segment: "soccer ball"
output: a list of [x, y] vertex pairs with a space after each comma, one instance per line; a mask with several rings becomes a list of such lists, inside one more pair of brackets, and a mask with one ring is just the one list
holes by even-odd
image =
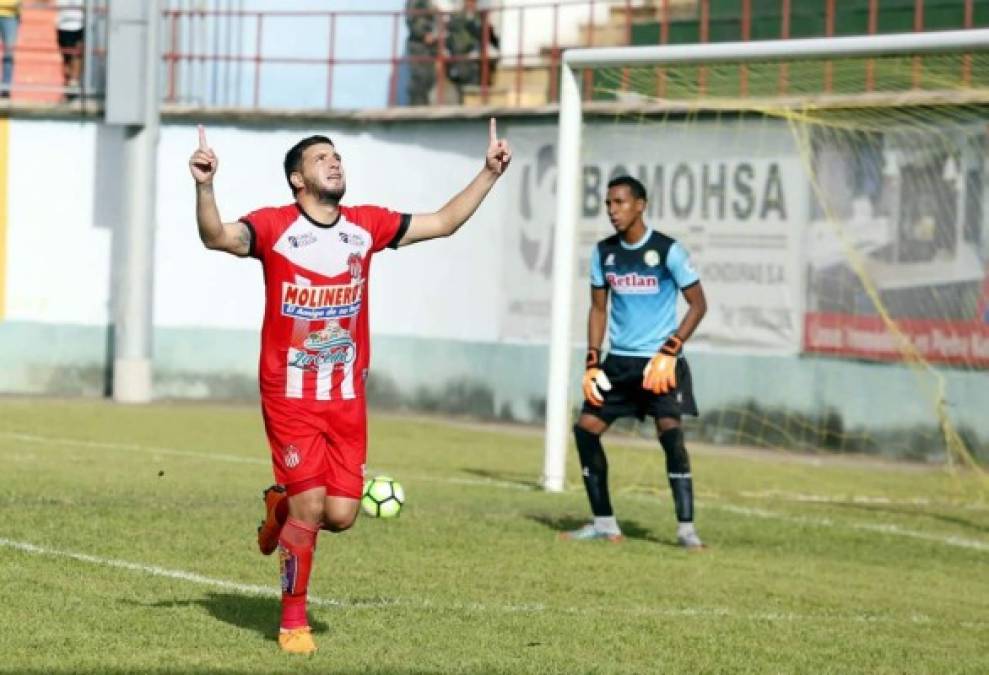
[[378, 518], [390, 518], [397, 517], [400, 513], [405, 500], [404, 490], [400, 483], [387, 476], [375, 476], [367, 481], [364, 486], [361, 502], [361, 508], [366, 515]]

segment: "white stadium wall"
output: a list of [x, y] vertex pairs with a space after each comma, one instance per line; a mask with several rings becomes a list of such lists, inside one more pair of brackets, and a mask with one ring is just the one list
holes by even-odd
[[[648, 222], [685, 241], [701, 273], [712, 308], [689, 352], [701, 409], [714, 410], [756, 402], [760, 407], [810, 415], [833, 410], [845, 428], [883, 430], [936, 424], [932, 405], [918, 394], [915, 376], [903, 365], [805, 355], [805, 238], [811, 220], [810, 191], [787, 126], [763, 131], [758, 145], [748, 145], [736, 127], [730, 140], [695, 120], [663, 135], [653, 126], [589, 120], [585, 140], [576, 335], [584, 336], [587, 258], [593, 241], [609, 229], [603, 209], [604, 185], [616, 171], [641, 176], [652, 194]], [[522, 116], [499, 120], [499, 130], [512, 141], [516, 155], [510, 172], [464, 229], [454, 237], [377, 255], [370, 290], [373, 349], [370, 397], [380, 405], [532, 421], [540, 419], [545, 398], [555, 166], [555, 118]], [[8, 196], [0, 220], [0, 392], [105, 395], [111, 351], [112, 233], [117, 221], [119, 136], [92, 121], [14, 117], [0, 121], [0, 207]], [[256, 396], [258, 329], [262, 313], [262, 279], [259, 263], [206, 251], [198, 241], [194, 219], [194, 192], [186, 163], [197, 139], [193, 120], [166, 118], [162, 123], [158, 173], [154, 323], [155, 392], [158, 397], [247, 398]], [[348, 177], [347, 203], [376, 203], [407, 213], [437, 209], [478, 170], [487, 139], [484, 120], [295, 122], [255, 116], [245, 123], [215, 118], [206, 125], [209, 140], [221, 160], [215, 189], [223, 218], [230, 221], [260, 206], [291, 201], [280, 166], [285, 150], [302, 136], [320, 132], [331, 136], [342, 153]], [[985, 372], [945, 368], [953, 416], [983, 439], [989, 439]]]

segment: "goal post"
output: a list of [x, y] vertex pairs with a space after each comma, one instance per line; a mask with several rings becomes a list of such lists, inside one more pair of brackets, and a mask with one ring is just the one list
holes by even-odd
[[[989, 29], [829, 38], [798, 39], [680, 45], [570, 49], [563, 53], [560, 77], [559, 132], [557, 143], [558, 165], [552, 277], [552, 303], [546, 409], [543, 486], [547, 491], [562, 491], [565, 486], [565, 468], [570, 436], [573, 354], [578, 345], [574, 331], [575, 288], [574, 283], [578, 221], [580, 217], [583, 98], [580, 73], [587, 69], [610, 69], [721, 64], [737, 67], [756, 62], [798, 62], [804, 60], [898, 57], [945, 53], [984, 52], [989, 50]], [[656, 112], [671, 108], [671, 101], [658, 97], [650, 109]], [[643, 108], [641, 99], [633, 99], [628, 109]], [[705, 102], [694, 99], [688, 104], [702, 109]]]

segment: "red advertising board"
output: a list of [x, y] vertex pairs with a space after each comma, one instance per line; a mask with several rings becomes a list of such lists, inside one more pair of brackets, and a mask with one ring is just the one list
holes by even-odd
[[[909, 348], [896, 333], [888, 327], [881, 317], [828, 313], [809, 313], [805, 316], [804, 351], [847, 357], [887, 361], [903, 361]], [[973, 321], [949, 321], [930, 319], [895, 319], [895, 325], [922, 357], [928, 361], [977, 368], [989, 368], [989, 323], [984, 315]]]

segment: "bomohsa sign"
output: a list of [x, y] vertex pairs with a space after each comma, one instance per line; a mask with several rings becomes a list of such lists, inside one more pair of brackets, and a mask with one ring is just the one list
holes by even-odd
[[[695, 347], [794, 354], [800, 350], [803, 319], [802, 231], [808, 217], [809, 186], [798, 149], [786, 124], [770, 122], [681, 122], [616, 124], [590, 121], [583, 138], [577, 257], [575, 337], [582, 344], [589, 300], [588, 259], [595, 241], [612, 233], [604, 203], [609, 179], [626, 173], [643, 181], [649, 196], [646, 225], [679, 239], [690, 253], [707, 292], [709, 312], [691, 345]], [[556, 205], [556, 152], [554, 131], [520, 127], [514, 134], [517, 168], [506, 190], [506, 208], [503, 297], [500, 315], [501, 338], [508, 340], [545, 342], [549, 337], [553, 234]]]

